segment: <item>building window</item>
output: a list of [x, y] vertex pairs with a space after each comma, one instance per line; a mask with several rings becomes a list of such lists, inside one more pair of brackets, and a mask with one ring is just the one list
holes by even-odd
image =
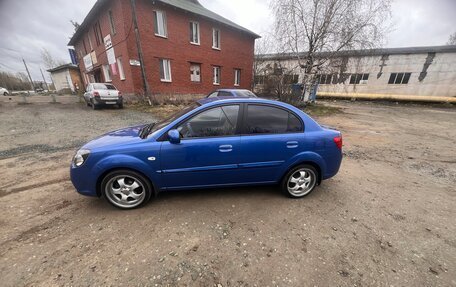
[[201, 82], [201, 65], [199, 64], [191, 64], [190, 67], [190, 78], [192, 82]]
[[120, 80], [125, 80], [125, 78], [126, 80], [125, 75], [123, 67], [122, 60], [119, 56], [119, 58], [117, 58], [117, 62], [119, 73]]
[[199, 45], [200, 43], [200, 38], [199, 23], [197, 22], [190, 22], [190, 43]]
[[241, 70], [239, 69], [235, 69], [234, 72], [234, 85], [236, 86], [240, 86], [241, 76]]
[[254, 84], [257, 85], [264, 85], [266, 76], [262, 75], [257, 75], [255, 76], [254, 77]]
[[154, 20], [155, 28], [154, 26], [155, 35], [163, 37], [167, 37], [167, 28], [166, 17], [165, 12], [161, 11], [154, 11]]
[[88, 54], [86, 44], [84, 38], [83, 41], [83, 45], [85, 53], [86, 54]]
[[336, 82], [337, 78], [337, 76], [332, 74], [319, 74], [321, 75], [317, 75], [317, 80], [320, 85], [331, 84]]
[[103, 43], [102, 33], [101, 31], [101, 27], [99, 21], [97, 21], [94, 26], [93, 28], [97, 45], [97, 46]]
[[171, 63], [169, 59], [161, 59], [159, 60], [160, 64], [160, 78], [162, 82], [170, 82], [172, 81], [171, 72]]
[[368, 78], [369, 78], [369, 74], [363, 73], [365, 74], [351, 74], [350, 79], [350, 84], [367, 84]]
[[109, 21], [111, 30], [111, 34], [115, 35], [116, 34], [115, 23], [113, 17], [113, 15], [112, 10], [109, 10], [108, 13]]
[[220, 85], [221, 73], [221, 68], [218, 66], [214, 66], [213, 69], [213, 84], [216, 85]]
[[91, 39], [89, 33], [87, 36], [89, 44], [90, 50], [91, 51], [93, 51], [93, 47]]
[[213, 38], [212, 36], [213, 41], [212, 48], [215, 49], [220, 49], [220, 30], [214, 28], [213, 31]]
[[391, 73], [388, 83], [389, 84], [408, 84], [411, 74], [412, 73]]
[[112, 80], [111, 73], [109, 65], [103, 65], [103, 70], [105, 81], [106, 82], [111, 82]]

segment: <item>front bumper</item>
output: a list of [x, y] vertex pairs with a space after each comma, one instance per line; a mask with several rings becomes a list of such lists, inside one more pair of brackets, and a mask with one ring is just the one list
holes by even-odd
[[80, 167], [74, 167], [73, 164], [70, 168], [70, 175], [71, 181], [77, 192], [83, 195], [87, 196], [98, 197], [97, 190], [97, 178], [90, 173], [88, 168], [84, 165]]

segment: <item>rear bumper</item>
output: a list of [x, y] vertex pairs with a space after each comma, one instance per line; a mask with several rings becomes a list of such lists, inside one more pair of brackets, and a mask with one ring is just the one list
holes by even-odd
[[325, 156], [326, 168], [322, 176], [322, 180], [325, 180], [330, 178], [336, 175], [338, 172], [340, 168], [342, 162], [343, 154], [342, 156], [342, 151], [339, 150], [338, 152], [326, 157]]
[[111, 99], [103, 99], [94, 97], [93, 100], [96, 105], [116, 105], [123, 104], [123, 98]]

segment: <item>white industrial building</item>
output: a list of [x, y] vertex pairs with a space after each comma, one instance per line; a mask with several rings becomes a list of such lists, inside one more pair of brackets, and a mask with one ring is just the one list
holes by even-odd
[[[419, 96], [433, 96], [456, 97], [456, 46], [432, 46], [426, 47], [392, 48], [333, 52], [330, 57], [324, 53], [316, 53], [315, 58], [328, 58], [317, 74], [319, 81], [318, 92], [372, 94], [389, 94]], [[256, 56], [255, 89], [260, 92], [266, 79], [278, 72], [288, 74], [288, 79], [293, 79], [293, 83], [302, 83], [303, 70], [299, 65], [294, 54], [267, 54]]]

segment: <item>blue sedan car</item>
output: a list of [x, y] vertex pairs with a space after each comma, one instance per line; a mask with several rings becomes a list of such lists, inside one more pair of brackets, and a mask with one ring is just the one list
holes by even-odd
[[300, 198], [310, 194], [321, 181], [330, 178], [338, 172], [342, 158], [342, 141], [341, 132], [321, 126], [299, 109], [285, 103], [257, 98], [220, 98], [216, 97], [203, 99], [172, 117], [161, 122], [126, 128], [108, 133], [86, 144], [76, 152], [71, 165], [71, 179], [77, 191], [83, 195], [105, 197], [109, 203], [119, 208], [126, 209], [135, 208], [144, 204], [154, 195], [162, 191], [173, 190], [255, 185], [278, 184], [283, 192], [293, 198]]

